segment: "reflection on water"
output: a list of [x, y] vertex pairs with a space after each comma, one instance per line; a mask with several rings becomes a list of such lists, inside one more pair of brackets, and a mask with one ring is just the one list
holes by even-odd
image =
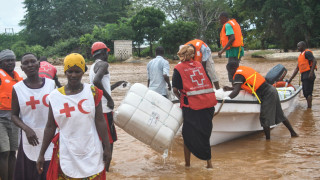
[[[305, 98], [301, 95], [296, 109], [287, 117], [301, 137], [291, 139], [289, 131], [282, 123], [271, 131], [271, 141], [266, 141], [263, 132], [258, 132], [248, 136], [218, 145], [212, 147], [212, 157], [213, 169], [209, 170], [205, 168], [206, 163], [192, 156], [190, 168], [184, 168], [183, 141], [180, 131], [176, 136], [172, 147], [169, 151], [169, 155], [165, 162], [160, 154], [154, 151], [147, 146], [132, 137], [117, 127], [118, 139], [114, 146], [114, 152], [110, 170], [111, 172], [107, 174], [108, 179], [120, 179], [124, 178], [135, 179], [320, 179], [320, 148], [319, 144], [320, 134], [320, 122], [319, 111], [320, 107], [319, 94], [319, 71], [316, 72], [317, 78], [315, 84], [314, 90], [313, 106], [312, 110], [307, 110]], [[110, 67], [111, 78], [112, 82], [120, 80], [126, 80], [132, 84], [138, 82], [147, 84], [146, 66], [146, 62], [138, 64], [111, 64]], [[296, 65], [297, 61], [266, 61], [262, 59], [255, 60], [244, 58], [240, 65], [251, 66], [264, 76], [271, 68], [279, 63], [283, 64], [288, 70], [286, 78], [290, 77]], [[215, 65], [220, 77], [220, 86], [229, 85], [227, 81], [227, 72], [225, 69], [226, 59], [215, 59]], [[126, 90], [122, 89], [116, 89], [111, 93], [117, 108], [126, 94]], [[59, 77], [64, 84], [66, 81], [63, 74], [62, 67], [59, 67]], [[173, 69], [176, 62], [171, 62], [171, 76]], [[293, 84], [298, 84], [298, 76], [294, 79]], [[84, 77], [84, 82], [88, 82], [88, 77]]]

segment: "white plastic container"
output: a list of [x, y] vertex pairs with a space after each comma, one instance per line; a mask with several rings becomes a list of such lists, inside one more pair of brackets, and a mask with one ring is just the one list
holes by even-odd
[[132, 85], [126, 96], [119, 107], [115, 112], [114, 118], [115, 124], [134, 137], [144, 143], [148, 145], [153, 149], [157, 151], [162, 153], [169, 148], [176, 133], [181, 125], [183, 121], [182, 115], [182, 111], [178, 105], [174, 105], [171, 101], [159, 94], [153, 91], [148, 89], [144, 84], [137, 83]]

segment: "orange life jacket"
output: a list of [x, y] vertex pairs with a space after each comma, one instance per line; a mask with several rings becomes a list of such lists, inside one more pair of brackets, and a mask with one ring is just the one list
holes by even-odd
[[[298, 66], [300, 73], [302, 73], [310, 70], [313, 64], [311, 60], [310, 64], [309, 65], [309, 60], [305, 58], [305, 52], [308, 51], [312, 53], [313, 52], [307, 49], [299, 55], [298, 60]], [[317, 69], [317, 67], [314, 68]]]
[[[198, 110], [212, 107], [216, 105], [217, 103], [216, 97], [213, 88], [212, 84], [206, 74], [206, 73], [200, 62], [194, 61], [185, 61], [175, 66], [179, 73], [182, 79], [183, 89], [179, 90], [181, 94], [180, 97], [180, 107], [188, 107], [194, 110]], [[188, 105], [184, 104], [184, 100], [185, 96], [188, 100]]]
[[50, 78], [48, 79], [53, 79], [55, 76], [57, 71], [55, 67], [48, 62], [44, 61], [42, 61], [41, 63], [40, 61], [39, 76], [41, 77]]
[[11, 110], [11, 106], [12, 92], [13, 85], [22, 80], [23, 78], [20, 77], [17, 72], [13, 71], [14, 77], [13, 79], [7, 72], [2, 69], [0, 69], [0, 77], [1, 81], [0, 88], [0, 110]]
[[200, 50], [201, 50], [202, 45], [205, 45], [203, 46], [208, 47], [203, 41], [198, 39], [193, 39], [195, 40], [192, 40], [186, 43], [185, 45], [187, 45], [192, 44], [195, 48], [195, 54], [193, 60], [195, 61], [202, 62], [202, 54]]
[[227, 23], [231, 25], [233, 29], [235, 37], [235, 39], [232, 44], [232, 45], [227, 48], [228, 49], [230, 49], [230, 47], [239, 47], [243, 46], [243, 38], [240, 26], [236, 21], [235, 19], [232, 19], [230, 20], [224, 24], [222, 29], [220, 33], [220, 42], [223, 48], [224, 47], [227, 45], [227, 44], [229, 40], [228, 36], [226, 34], [226, 29], [225, 27]]
[[236, 74], [239, 74], [245, 77], [246, 81], [240, 87], [250, 93], [254, 94], [257, 98], [260, 104], [261, 102], [256, 93], [257, 89], [266, 81], [265, 78], [253, 69], [249, 67], [243, 66], [239, 66], [236, 71], [236, 72], [233, 77], [234, 80]]

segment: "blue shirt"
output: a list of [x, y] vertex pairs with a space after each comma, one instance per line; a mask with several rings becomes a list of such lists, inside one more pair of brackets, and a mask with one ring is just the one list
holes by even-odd
[[150, 80], [149, 85], [149, 89], [154, 91], [162, 95], [167, 95], [167, 85], [165, 80], [164, 79], [163, 75], [167, 75], [169, 78], [169, 71], [170, 69], [169, 62], [162, 57], [161, 56], [157, 56], [157, 57], [150, 61], [147, 66], [148, 76], [148, 80]]

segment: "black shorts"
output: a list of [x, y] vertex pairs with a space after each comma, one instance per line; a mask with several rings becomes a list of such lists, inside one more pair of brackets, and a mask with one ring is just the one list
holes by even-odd
[[315, 78], [311, 79], [306, 79], [302, 80], [302, 84], [303, 94], [305, 98], [306, 98], [311, 95], [312, 97], [312, 93], [313, 91]]

